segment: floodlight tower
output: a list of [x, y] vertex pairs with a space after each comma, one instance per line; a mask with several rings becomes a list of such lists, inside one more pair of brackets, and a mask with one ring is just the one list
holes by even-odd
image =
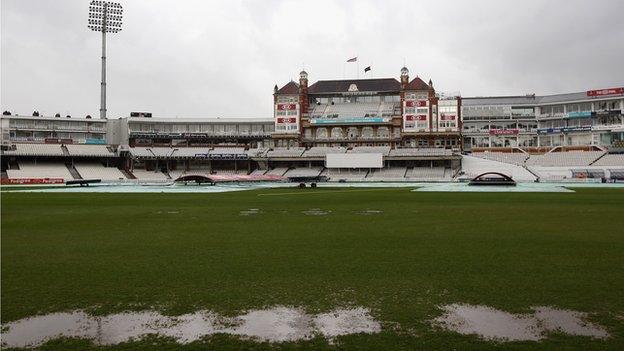
[[106, 119], [106, 37], [106, 33], [116, 33], [121, 31], [123, 9], [119, 3], [107, 1], [95, 0], [90, 2], [88, 27], [93, 31], [100, 32], [102, 33], [101, 79], [101, 95], [100, 118]]

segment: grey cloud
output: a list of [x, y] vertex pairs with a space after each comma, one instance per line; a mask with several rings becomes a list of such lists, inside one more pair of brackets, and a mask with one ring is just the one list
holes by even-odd
[[[151, 110], [156, 116], [231, 117], [271, 117], [271, 88], [297, 78], [298, 71], [304, 66], [313, 80], [356, 76], [356, 64], [345, 64], [345, 59], [358, 54], [361, 71], [367, 65], [373, 65], [372, 77], [396, 77], [405, 60], [413, 75], [432, 79], [439, 90], [460, 92], [465, 96], [484, 95], [569, 92], [624, 84], [621, 61], [624, 51], [624, 29], [619, 24], [624, 8], [623, 1], [552, 0], [498, 1], [491, 0], [434, 2], [430, 1], [199, 1], [133, 0], [124, 2], [124, 30], [108, 39], [108, 108], [110, 117], [126, 116], [132, 110]], [[86, 28], [88, 1], [62, 0], [2, 0], [1, 10], [1, 101], [2, 108], [26, 114], [36, 109], [49, 114], [97, 115], [99, 106], [100, 37]]]

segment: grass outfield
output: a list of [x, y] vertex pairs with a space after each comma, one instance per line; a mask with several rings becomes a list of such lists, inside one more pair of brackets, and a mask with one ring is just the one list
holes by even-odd
[[[150, 339], [103, 348], [80, 340], [51, 341], [41, 349], [101, 350], [287, 348], [304, 347], [327, 348], [455, 350], [595, 349], [604, 350], [624, 349], [624, 189], [579, 189], [574, 193], [421, 193], [402, 188], [382, 189], [277, 189], [209, 194], [2, 193], [1, 302], [3, 323], [38, 314], [84, 308], [98, 314], [153, 308], [174, 315], [206, 309], [233, 316], [244, 310], [276, 305], [299, 306], [314, 314], [343, 306], [365, 306], [382, 325], [381, 334], [343, 336], [333, 346], [321, 337], [300, 343], [270, 344], [241, 340], [233, 336], [217, 335], [189, 345], [178, 345], [170, 339]], [[531, 306], [550, 306], [594, 313], [592, 320], [605, 326], [612, 336], [604, 340], [555, 334], [540, 342], [497, 343], [434, 328], [428, 321], [442, 313], [437, 306], [456, 302], [485, 305], [512, 312], [527, 312]], [[313, 209], [332, 211], [324, 215], [306, 215], [301, 212]], [[253, 208], [261, 209], [259, 214], [242, 216], [240, 212]], [[361, 214], [365, 210], [378, 210], [382, 213]]]

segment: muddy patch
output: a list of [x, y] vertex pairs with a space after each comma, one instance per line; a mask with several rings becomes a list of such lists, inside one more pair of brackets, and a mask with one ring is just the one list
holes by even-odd
[[112, 345], [133, 340], [139, 340], [148, 335], [156, 335], [173, 338], [179, 343], [183, 344], [199, 340], [204, 337], [219, 333], [229, 334], [260, 341], [281, 342], [307, 340], [317, 335], [321, 335], [331, 340], [338, 336], [359, 333], [376, 333], [381, 331], [381, 326], [370, 314], [367, 308], [338, 309], [328, 313], [314, 315], [306, 314], [302, 309], [280, 306], [269, 309], [254, 310], [232, 318], [220, 316], [210, 311], [202, 311], [174, 317], [166, 316], [154, 311], [130, 312], [91, 317], [82, 311], [49, 314], [27, 318], [3, 325], [2, 332], [2, 347], [36, 347], [50, 340], [61, 337], [88, 339], [99, 345]]
[[319, 208], [315, 208], [313, 209], [302, 211], [303, 214], [311, 216], [320, 216], [327, 215], [331, 213], [331, 211], [327, 210], [317, 209]]
[[458, 304], [443, 306], [444, 314], [433, 321], [435, 325], [466, 335], [474, 334], [488, 340], [509, 341], [538, 341], [544, 339], [550, 332], [559, 332], [571, 335], [579, 335], [597, 338], [607, 338], [608, 334], [605, 329], [599, 326], [586, 322], [587, 315], [581, 312], [562, 310], [546, 307], [533, 307], [534, 313], [526, 314], [513, 314], [485, 306]]
[[251, 208], [253, 209], [241, 210], [239, 213], [240, 216], [251, 216], [261, 214], [262, 212], [261, 210], [256, 208]]

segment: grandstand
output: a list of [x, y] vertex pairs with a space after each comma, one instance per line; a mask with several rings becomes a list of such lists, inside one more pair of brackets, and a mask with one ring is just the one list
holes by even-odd
[[370, 170], [370, 171], [366, 177], [367, 180], [374, 181], [401, 181], [405, 180], [405, 176], [407, 171], [407, 167], [391, 167], [387, 168], [375, 169]]
[[389, 156], [398, 157], [437, 157], [452, 156], [453, 154], [452, 150], [439, 148], [398, 148], [389, 150]]
[[11, 156], [64, 156], [65, 154], [60, 144], [13, 144], [14, 147], [4, 151], [4, 155]]
[[345, 153], [346, 149], [342, 147], [312, 147], [304, 152], [302, 156], [303, 157], [324, 157], [329, 153]]
[[142, 169], [135, 169], [131, 172], [137, 180], [142, 181], [160, 181], [158, 182], [170, 180], [170, 178], [165, 174], [159, 171], [149, 171]]
[[100, 179], [104, 181], [121, 180], [127, 179], [125, 175], [116, 167], [108, 167], [104, 166], [100, 163], [75, 163], [74, 167], [79, 174], [83, 179]]
[[65, 181], [75, 179], [70, 172], [70, 171], [64, 163], [52, 162], [41, 162], [19, 161], [18, 164], [18, 168], [14, 169], [9, 169], [6, 171], [9, 178], [17, 179], [30, 178], [57, 178], [62, 179]]
[[376, 146], [372, 147], [368, 146], [361, 146], [359, 147], [355, 147], [348, 150], [347, 149], [347, 153], [380, 153], [385, 156], [389, 156], [388, 155], [390, 151], [390, 147], [388, 146]]
[[348, 118], [370, 118], [391, 117], [397, 104], [389, 102], [373, 103], [360, 102], [354, 103], [346, 102], [348, 103], [320, 104], [313, 106], [310, 115], [312, 119], [325, 119]]
[[319, 176], [323, 169], [323, 167], [303, 167], [299, 168], [294, 168], [289, 170], [282, 176], [286, 177], [315, 177]]
[[292, 148], [278, 148], [270, 149], [266, 154], [268, 158], [285, 157], [300, 157], [306, 149], [302, 147], [294, 147]]
[[114, 157], [115, 153], [109, 149], [108, 145], [91, 145], [69, 144], [64, 145], [67, 150], [69, 156], [74, 156], [97, 157]]
[[560, 151], [556, 152], [552, 151], [542, 155], [531, 155], [526, 161], [527, 166], [557, 167], [566, 166], [588, 166], [606, 153], [603, 151], [570, 151], [564, 152]]
[[604, 156], [600, 158], [591, 165], [598, 166], [623, 166], [624, 164], [624, 154], [605, 154]]
[[529, 158], [529, 154], [522, 152], [491, 152], [487, 151], [485, 152], [474, 152], [471, 154], [472, 156], [490, 160], [517, 165], [521, 166], [525, 164], [526, 160]]
[[272, 169], [265, 172], [266, 175], [271, 175], [282, 176], [290, 169], [287, 167], [276, 167]]
[[439, 181], [446, 180], [448, 181], [452, 180], [452, 173], [444, 167], [414, 167], [408, 169], [405, 176], [406, 180], [419, 181]]
[[369, 172], [367, 169], [357, 169], [335, 168], [328, 168], [322, 171], [320, 175], [328, 177], [332, 181], [364, 181]]

